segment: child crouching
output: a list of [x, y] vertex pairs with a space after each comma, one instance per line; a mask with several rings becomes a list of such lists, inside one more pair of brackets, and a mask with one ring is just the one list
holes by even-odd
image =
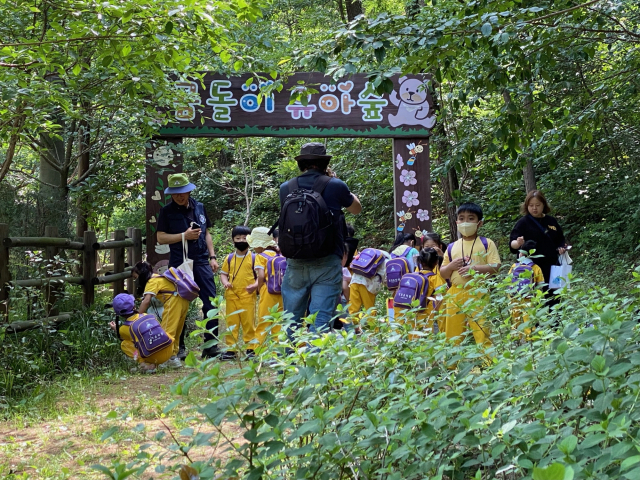
[[[155, 335], [152, 331], [150, 342], [152, 344], [154, 339], [163, 347], [157, 349], [150, 355], [143, 359], [143, 353], [139, 351], [135, 344], [132, 336], [131, 327], [136, 321], [144, 317], [152, 317], [149, 315], [138, 314], [135, 309], [134, 296], [127, 294], [119, 294], [114, 299], [113, 304], [113, 308], [116, 314], [125, 321], [119, 325], [112, 321], [110, 326], [122, 341], [121, 346], [123, 353], [137, 362], [141, 372], [146, 373], [154, 373], [158, 365], [165, 363], [172, 357], [174, 338], [167, 334], [160, 326], [154, 316], [156, 330]], [[148, 339], [140, 339], [141, 341], [149, 343]]]

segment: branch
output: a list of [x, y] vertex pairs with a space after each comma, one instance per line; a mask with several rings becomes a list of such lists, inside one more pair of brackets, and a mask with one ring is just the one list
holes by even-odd
[[75, 42], [80, 42], [96, 40], [123, 39], [134, 41], [140, 38], [152, 36], [150, 34], [146, 34], [142, 35], [137, 35], [133, 37], [126, 35], [98, 36], [79, 37], [75, 38], [58, 40], [44, 41], [33, 42], [0, 44], [0, 48], [8, 47], [37, 46], [45, 44], [65, 44]]
[[524, 22], [525, 23], [533, 23], [544, 19], [549, 18], [566, 13], [579, 9], [584, 8], [590, 5], [600, 2], [602, 0], [593, 0], [582, 4], [559, 11], [555, 12]]
[[26, 118], [26, 115], [22, 113], [23, 109], [23, 105], [21, 104], [16, 111], [20, 115], [14, 119], [14, 130], [11, 134], [6, 154], [5, 159], [0, 168], [0, 184], [8, 172], [15, 154], [16, 147], [18, 139]]
[[23, 175], [44, 185], [58, 189], [61, 185], [56, 185], [45, 182], [36, 177], [29, 173], [24, 171], [21, 169], [10, 169], [11, 173], [18, 173]]
[[38, 62], [37, 61], [34, 61], [23, 64], [14, 64], [10, 63], [0, 62], [0, 67], [11, 68], [23, 68], [34, 64]]

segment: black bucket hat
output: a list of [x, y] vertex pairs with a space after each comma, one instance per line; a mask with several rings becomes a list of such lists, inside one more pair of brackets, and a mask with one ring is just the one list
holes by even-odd
[[324, 144], [316, 142], [312, 142], [303, 145], [300, 151], [300, 155], [296, 156], [295, 159], [296, 161], [303, 160], [324, 160], [328, 161], [333, 157], [326, 154], [326, 148]]

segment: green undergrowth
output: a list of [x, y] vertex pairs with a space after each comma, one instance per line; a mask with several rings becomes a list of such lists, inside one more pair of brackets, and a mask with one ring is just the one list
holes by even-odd
[[[201, 362], [191, 355], [187, 361], [192, 370], [172, 390], [181, 397], [164, 409], [191, 407], [198, 429], [186, 429], [174, 443], [172, 471], [184, 478], [315, 479], [370, 478], [403, 479], [519, 479], [550, 480], [639, 478], [640, 474], [640, 409], [640, 342], [636, 290], [623, 297], [602, 288], [581, 288], [577, 278], [571, 290], [562, 292], [559, 304], [549, 309], [538, 294], [529, 308], [530, 323], [513, 326], [510, 309], [514, 302], [506, 278], [478, 283], [486, 298], [463, 308], [481, 308], [491, 330], [492, 346], [482, 349], [467, 337], [459, 344], [408, 325], [390, 324], [383, 315], [365, 322], [362, 335], [342, 333], [315, 337], [299, 329], [293, 343], [282, 333], [271, 341], [269, 349], [255, 360], [241, 361], [229, 368], [214, 360]], [[136, 461], [98, 467], [112, 478], [146, 478], [152, 473], [146, 470], [161, 458], [151, 448], [158, 439], [151, 437]], [[206, 447], [223, 455], [190, 459], [191, 450]], [[234, 424], [238, 431], [235, 437], [224, 435], [226, 425]], [[206, 397], [190, 395], [194, 388], [208, 392]], [[275, 321], [287, 320], [278, 312]]]
[[[108, 325], [113, 318], [113, 310], [101, 308], [109, 301], [108, 297], [98, 299], [93, 307], [86, 309], [79, 307], [70, 320], [58, 325], [43, 324], [37, 329], [14, 333], [7, 333], [0, 328], [0, 419], [10, 419], [16, 416], [55, 417], [61, 400], [69, 396], [77, 398], [77, 403], [81, 405], [84, 390], [93, 388], [93, 384], [126, 376], [134, 365], [121, 351], [120, 342]], [[188, 315], [188, 325], [192, 325], [198, 313], [199, 303], [194, 301]], [[197, 339], [189, 338], [187, 346], [192, 349], [198, 343]]]

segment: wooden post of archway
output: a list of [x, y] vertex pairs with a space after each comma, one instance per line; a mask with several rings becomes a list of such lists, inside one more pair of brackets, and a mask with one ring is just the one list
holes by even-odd
[[428, 138], [393, 138], [393, 163], [395, 220], [396, 234], [400, 232], [409, 233], [415, 233], [417, 237], [421, 237], [424, 233], [432, 231], [432, 205], [430, 171], [429, 143]]
[[[163, 195], [167, 174], [182, 170], [181, 142], [183, 137], [231, 137], [264, 136], [318, 138], [347, 137], [393, 138], [394, 215], [395, 231], [416, 232], [430, 231], [432, 226], [429, 142], [430, 131], [435, 123], [434, 101], [428, 91], [429, 75], [417, 75], [392, 78], [394, 88], [391, 94], [378, 95], [366, 76], [360, 74], [336, 81], [319, 73], [297, 73], [284, 80], [282, 89], [268, 97], [259, 98], [260, 88], [274, 82], [268, 75], [228, 77], [206, 72], [201, 80], [180, 80], [175, 85], [190, 97], [189, 103], [177, 106], [173, 114], [174, 122], [161, 129], [160, 136], [149, 144], [146, 152], [147, 170], [147, 249], [149, 261], [155, 265], [169, 256], [167, 246], [158, 246], [156, 240], [156, 226], [159, 209], [169, 200]], [[308, 92], [306, 102], [290, 102], [291, 90]]]
[[168, 184], [167, 178], [169, 174], [182, 172], [183, 165], [182, 148], [182, 137], [165, 137], [152, 140], [146, 146], [146, 186], [145, 190], [146, 206], [146, 232], [147, 260], [156, 268], [169, 263], [169, 245], [163, 246], [157, 244], [157, 220], [160, 209], [170, 201], [170, 196], [163, 193]]

